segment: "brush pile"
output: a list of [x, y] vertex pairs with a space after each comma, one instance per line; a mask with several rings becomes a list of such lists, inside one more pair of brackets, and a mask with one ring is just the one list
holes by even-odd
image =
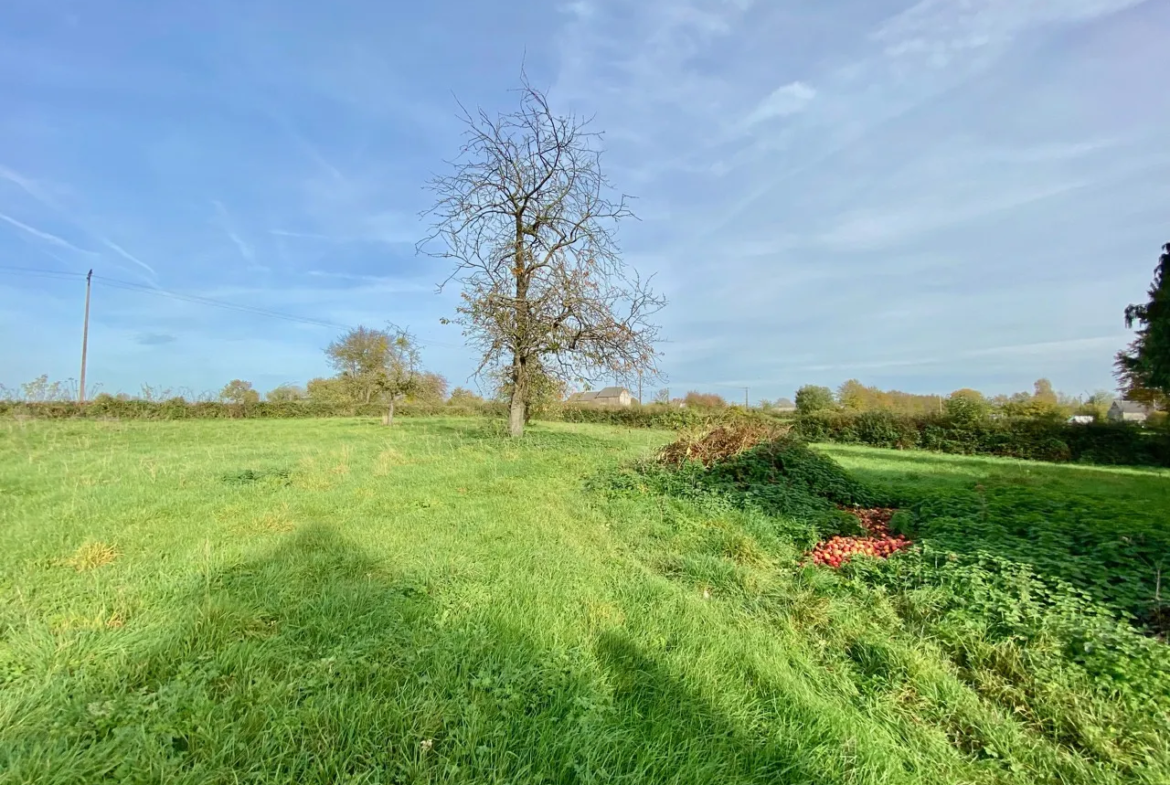
[[787, 436], [791, 430], [791, 426], [752, 422], [743, 422], [724, 425], [708, 430], [683, 433], [678, 440], [664, 447], [658, 454], [658, 461], [668, 466], [678, 467], [690, 461], [696, 461], [707, 467], [730, 460], [749, 450], [762, 444], [779, 440]]
[[896, 510], [881, 508], [875, 509], [850, 509], [846, 511], [857, 517], [862, 527], [868, 533], [863, 537], [853, 537], [837, 536], [818, 544], [809, 554], [811, 563], [837, 568], [857, 555], [865, 555], [877, 558], [887, 558], [894, 553], [909, 548], [912, 544], [905, 536], [892, 536], [888, 525]]

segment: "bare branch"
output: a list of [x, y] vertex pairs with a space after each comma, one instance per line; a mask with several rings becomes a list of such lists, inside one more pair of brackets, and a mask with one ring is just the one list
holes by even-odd
[[589, 130], [589, 120], [554, 115], [546, 96], [523, 77], [518, 110], [493, 117], [481, 109], [473, 114], [460, 104], [466, 129], [460, 155], [451, 164], [453, 171], [430, 182], [437, 203], [425, 213], [432, 221], [432, 232], [419, 245], [419, 251], [454, 262], [452, 273], [438, 288], [458, 281], [463, 293], [455, 321], [462, 325], [469, 343], [482, 353], [477, 372], [506, 367], [512, 396], [514, 434], [522, 428], [531, 374], [538, 372], [566, 381], [656, 374], [657, 327], [649, 321], [666, 303], [649, 285], [623, 263], [614, 233], [617, 222], [634, 216], [624, 195], [612, 197], [613, 188], [600, 169], [600, 133]]

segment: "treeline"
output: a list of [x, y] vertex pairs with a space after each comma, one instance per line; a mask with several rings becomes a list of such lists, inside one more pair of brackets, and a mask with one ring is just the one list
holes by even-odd
[[963, 418], [987, 416], [1040, 419], [1065, 420], [1075, 415], [1089, 416], [1102, 423], [1116, 397], [1108, 391], [1100, 391], [1081, 397], [1057, 392], [1048, 379], [1038, 379], [1031, 390], [1008, 395], [987, 396], [979, 391], [968, 388], [957, 390], [946, 396], [910, 394], [899, 391], [885, 391], [873, 386], [867, 386], [856, 380], [847, 381], [834, 391], [826, 387], [806, 386], [796, 392], [796, 410], [802, 414], [825, 412], [863, 413], [878, 412], [915, 417], [943, 414]]

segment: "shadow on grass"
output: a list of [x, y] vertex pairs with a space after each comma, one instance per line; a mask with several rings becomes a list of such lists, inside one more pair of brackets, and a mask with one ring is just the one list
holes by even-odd
[[[611, 684], [618, 722], [637, 718], [637, 727], [625, 726], [630, 740], [641, 751], [640, 760], [629, 760], [627, 764], [649, 766], [642, 771], [646, 781], [685, 781], [701, 783], [766, 782], [775, 783], [828, 782], [826, 770], [812, 770], [804, 762], [811, 757], [791, 748], [785, 749], [767, 732], [751, 734], [723, 717], [720, 711], [665, 670], [622, 633], [610, 632], [600, 637], [595, 652]], [[628, 776], [634, 773], [632, 769], [621, 772]]]
[[[690, 692], [622, 637], [606, 638], [596, 651], [545, 648], [496, 615], [462, 612], [429, 577], [389, 568], [329, 528], [301, 530], [260, 559], [200, 575], [169, 609], [172, 624], [109, 632], [115, 642], [43, 680], [44, 688], [29, 688], [19, 724], [0, 732], [1, 762], [11, 781], [42, 784], [146, 781], [176, 783], [245, 782], [693, 782], [770, 781], [797, 768], [777, 748], [755, 746], [713, 707]], [[799, 781], [815, 781], [806, 771]]]

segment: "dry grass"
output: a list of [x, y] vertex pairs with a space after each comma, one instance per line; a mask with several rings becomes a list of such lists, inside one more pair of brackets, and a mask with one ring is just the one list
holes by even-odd
[[252, 518], [249, 525], [240, 528], [243, 533], [287, 533], [293, 531], [296, 527], [296, 523], [291, 517], [288, 503], [283, 503], [279, 506], [264, 511], [260, 514]]
[[115, 561], [119, 554], [116, 548], [106, 543], [98, 541], [85, 543], [64, 563], [79, 572], [83, 572], [103, 567]]

